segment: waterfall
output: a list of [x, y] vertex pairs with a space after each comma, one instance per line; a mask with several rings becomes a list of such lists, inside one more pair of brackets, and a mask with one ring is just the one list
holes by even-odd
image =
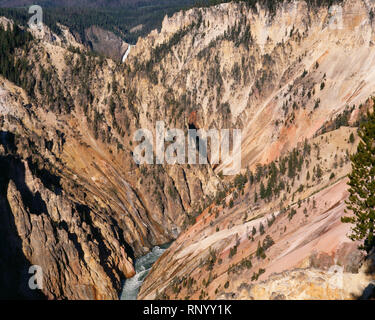
[[122, 63], [124, 63], [126, 59], [130, 52], [131, 48], [133, 45], [128, 44], [128, 47], [124, 55], [123, 54]]
[[171, 244], [166, 244], [161, 246], [156, 246], [147, 254], [137, 259], [136, 258], [135, 267], [136, 274], [131, 278], [126, 280], [124, 284], [120, 299], [123, 300], [136, 300], [140, 288], [144, 280], [151, 269], [152, 266], [166, 250]]

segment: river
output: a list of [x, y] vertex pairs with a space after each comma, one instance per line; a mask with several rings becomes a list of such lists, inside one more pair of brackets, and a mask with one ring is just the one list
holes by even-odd
[[123, 300], [136, 300], [139, 290], [145, 278], [149, 272], [152, 266], [158, 259], [166, 250], [170, 245], [170, 243], [163, 245], [154, 247], [149, 253], [135, 260], [135, 268], [136, 274], [131, 278], [126, 280], [124, 284], [120, 299]]

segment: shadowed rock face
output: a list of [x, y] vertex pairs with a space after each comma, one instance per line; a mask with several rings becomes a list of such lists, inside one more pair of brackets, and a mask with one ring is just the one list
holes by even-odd
[[0, 166], [2, 174], [0, 183], [1, 187], [0, 194], [0, 240], [2, 244], [0, 251], [1, 260], [0, 261], [0, 299], [42, 299], [46, 296], [38, 290], [31, 290], [28, 286], [28, 278], [32, 276], [28, 274], [31, 263], [26, 257], [23, 251], [22, 237], [18, 233], [14, 214], [7, 199], [7, 186], [9, 182], [10, 176], [15, 177], [15, 173], [21, 177], [24, 173], [24, 168], [13, 158], [9, 156], [0, 156]]
[[117, 36], [113, 33], [109, 31], [107, 31], [95, 26], [93, 26], [85, 30], [85, 34], [86, 40], [91, 48], [96, 52], [112, 59], [115, 61], [120, 62], [122, 61], [122, 58], [128, 47], [128, 44], [124, 42], [121, 38]]
[[[0, 248], [1, 261], [0, 296], [4, 298], [24, 299], [33, 299], [46, 297], [50, 299], [100, 299], [107, 298], [116, 299], [124, 276], [131, 276], [134, 272], [130, 258], [134, 257], [130, 248], [126, 246], [123, 237], [116, 221], [108, 215], [99, 220], [88, 206], [69, 200], [57, 183], [59, 179], [35, 168], [30, 171], [27, 160], [22, 160], [18, 155], [6, 152], [4, 148], [16, 150], [11, 134], [6, 134], [1, 148], [7, 155], [0, 155], [1, 181], [0, 200], [1, 240], [5, 245]], [[31, 290], [28, 285], [29, 279], [32, 275], [28, 273], [31, 265], [41, 266], [43, 273], [43, 290]], [[49, 180], [55, 183], [45, 185], [43, 181]]]

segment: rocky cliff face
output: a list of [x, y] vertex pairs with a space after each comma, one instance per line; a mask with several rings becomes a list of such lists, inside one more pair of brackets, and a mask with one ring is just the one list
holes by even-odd
[[[1, 200], [4, 238], [13, 245], [0, 253], [5, 257], [19, 257], [11, 279], [19, 279], [31, 263], [43, 267], [45, 283], [42, 294], [49, 298], [117, 298], [122, 280], [134, 273], [133, 258], [148, 252], [152, 246], [178, 239], [156, 265], [142, 287], [140, 298], [153, 298], [163, 292], [164, 296], [207, 298], [217, 297], [232, 289], [232, 280], [239, 286], [252, 274], [257, 273], [259, 280], [264, 280], [272, 273], [294, 268], [310, 257], [314, 249], [333, 257], [345, 242], [348, 226], [342, 226], [339, 220], [343, 213], [346, 190], [344, 177], [349, 170], [348, 156], [356, 147], [347, 141], [354, 128], [336, 128], [337, 119], [345, 114], [345, 126], [354, 125], [366, 108], [366, 100], [373, 92], [375, 79], [370, 68], [375, 52], [373, 45], [374, 29], [371, 17], [372, 2], [348, 0], [342, 6], [342, 29], [332, 23], [332, 11], [325, 7], [310, 7], [304, 2], [285, 2], [272, 14], [260, 6], [255, 10], [242, 3], [230, 3], [182, 12], [164, 20], [162, 29], [140, 39], [123, 64], [89, 54], [74, 39], [66, 28], [59, 38], [48, 30], [30, 30], [36, 39], [14, 52], [14, 65], [19, 71], [14, 84], [2, 77], [0, 83], [2, 148], [0, 152], [2, 165], [8, 173], [1, 181]], [[305, 138], [309, 139], [311, 152], [301, 151], [307, 159], [292, 177], [279, 176], [285, 185], [273, 198], [255, 203], [254, 196], [268, 175], [243, 189], [235, 196], [231, 177], [220, 177], [226, 162], [214, 168], [209, 165], [136, 165], [132, 156], [135, 144], [132, 134], [141, 127], [155, 132], [155, 124], [161, 119], [171, 128], [242, 128], [242, 171], [255, 170], [257, 164], [267, 166], [274, 160], [282, 161], [294, 147], [302, 151]], [[268, 232], [251, 241], [249, 237], [249, 228], [271, 219], [272, 215], [278, 220], [272, 226], [273, 250], [267, 263], [262, 259], [235, 280], [225, 276], [230, 266], [246, 266], [248, 257], [256, 251], [258, 242], [263, 243]], [[198, 277], [213, 249], [222, 262]], [[195, 283], [204, 279], [209, 291], [199, 292]], [[13, 293], [27, 296], [33, 293], [21, 287]], [[179, 281], [190, 283], [186, 290], [179, 291]], [[244, 251], [232, 261], [234, 249]], [[1, 268], [11, 270], [9, 263], [2, 263]], [[272, 257], [282, 260], [282, 264], [272, 263]], [[4, 279], [10, 289], [14, 280]], [[354, 246], [345, 257], [355, 252]], [[307, 172], [316, 180], [307, 179]], [[289, 226], [290, 213], [294, 222]], [[298, 200], [307, 202], [302, 207]]]
[[[347, 237], [350, 227], [340, 222], [340, 218], [345, 215], [345, 201], [348, 196], [345, 174], [350, 169], [350, 165], [337, 151], [348, 147], [347, 138], [353, 129], [345, 127], [314, 138], [311, 142], [315, 149], [303, 162], [303, 168], [294, 181], [280, 177], [287, 187], [280, 192], [280, 197], [275, 196], [270, 199], [254, 199], [260, 184], [255, 181], [246, 185], [244, 189], [232, 188], [222, 200], [216, 201], [201, 214], [194, 225], [184, 232], [178, 238], [154, 266], [141, 288], [139, 299], [219, 299], [223, 298], [244, 299], [346, 299], [358, 297], [374, 280], [374, 275], [359, 270], [363, 262], [363, 253], [357, 249], [358, 243], [351, 243]], [[322, 177], [318, 178], [314, 175], [308, 179], [309, 173], [319, 166], [323, 168]], [[355, 145], [349, 145], [349, 150], [355, 150]], [[341, 283], [335, 285], [339, 274]]]
[[234, 292], [225, 294], [218, 298], [231, 299], [279, 300], [338, 300], [361, 299], [368, 299], [373, 298], [371, 291], [374, 285], [373, 276], [368, 276], [364, 270], [356, 274], [343, 272], [341, 268], [333, 268], [330, 270], [318, 270], [310, 268], [306, 269], [294, 270], [269, 277], [266, 281], [253, 285], [248, 285], [245, 283]]
[[[125, 241], [121, 220], [107, 207], [97, 202], [82, 185], [75, 184], [73, 179], [68, 178], [62, 174], [59, 161], [56, 157], [65, 143], [64, 134], [59, 131], [45, 128], [32, 110], [32, 105], [26, 105], [22, 97], [14, 94], [15, 87], [7, 81], [2, 81], [5, 89], [1, 91], [2, 122], [0, 153], [0, 162], [2, 171], [1, 184], [1, 216], [2, 240], [9, 245], [1, 248], [2, 263], [2, 297], [24, 298], [37, 297], [77, 299], [117, 299], [123, 278], [134, 275], [133, 261], [134, 255], [132, 250]], [[28, 281], [31, 276], [28, 272], [31, 265], [39, 265], [43, 271], [43, 290], [37, 294], [28, 287]], [[46, 134], [46, 129], [50, 133], [50, 139]], [[38, 129], [42, 131], [28, 131]]]
[[30, 30], [36, 39], [30, 42], [26, 47], [15, 49], [14, 62], [20, 69], [13, 83], [1, 77], [1, 135], [2, 139], [1, 162], [5, 172], [10, 172], [2, 178], [2, 212], [4, 241], [11, 243], [10, 247], [2, 250], [2, 269], [7, 277], [2, 278], [2, 295], [16, 297], [34, 297], [34, 292], [27, 287], [29, 277], [28, 270], [29, 265], [40, 265], [43, 270], [44, 287], [35, 297], [82, 299], [113, 299], [118, 297], [122, 280], [134, 274], [133, 261], [135, 257], [148, 252], [151, 247], [168, 242], [177, 237], [187, 218], [186, 211], [192, 211], [191, 207], [201, 202], [202, 187], [210, 177], [207, 169], [198, 169], [185, 172], [183, 168], [164, 167], [138, 168], [133, 161], [131, 139], [138, 120], [138, 100], [130, 88], [125, 87], [126, 70], [112, 61], [90, 55], [74, 39], [67, 30], [60, 38], [46, 28]]
[[[161, 33], [152, 35], [138, 44], [137, 50], [161, 43], [175, 34], [178, 25], [184, 25], [190, 37], [181, 32], [185, 47], [197, 49], [184, 51], [174, 45], [164, 61], [173, 61], [175, 73], [170, 79], [171, 86], [179, 80], [178, 87], [188, 92], [190, 87], [195, 87], [192, 95], [203, 123], [202, 127], [219, 124], [243, 128], [242, 156], [243, 164], [260, 175], [260, 179], [243, 190], [230, 189], [225, 198], [208, 207], [199, 217], [196, 224], [183, 233], [154, 267], [141, 288], [139, 298], [153, 298], [192, 299], [217, 298], [227, 291], [234, 292], [243, 283], [252, 283], [267, 279], [272, 273], [295, 269], [316, 253], [327, 257], [332, 266], [336, 263], [335, 256], [347, 239], [349, 227], [341, 225], [340, 218], [344, 213], [346, 194], [345, 180], [338, 182], [350, 171], [350, 166], [344, 165], [346, 156], [355, 150], [348, 142], [350, 132], [340, 129], [326, 135], [327, 127], [331, 131], [341, 126], [340, 117], [345, 114], [345, 125], [353, 124], [365, 107], [367, 98], [373, 94], [373, 86], [368, 66], [373, 57], [373, 42], [374, 30], [371, 15], [373, 9], [371, 2], [345, 1], [341, 6], [333, 8], [310, 7], [304, 2], [285, 3], [272, 15], [258, 6], [256, 12], [240, 4], [223, 4], [213, 8], [189, 11], [164, 21]], [[301, 150], [305, 137], [314, 150], [307, 158], [296, 176], [292, 172], [285, 181], [279, 172], [277, 177], [282, 183], [268, 199], [258, 202], [262, 182], [267, 186], [274, 171], [272, 163], [279, 169], [286, 158], [293, 161], [286, 151], [296, 147]], [[269, 252], [263, 256], [264, 244], [274, 243]], [[354, 244], [346, 255], [359, 255]], [[269, 223], [270, 230], [259, 233], [260, 223], [266, 228]], [[197, 81], [192, 72], [203, 76]], [[220, 108], [226, 101], [227, 113]], [[152, 53], [145, 60], [155, 61]], [[216, 114], [229, 116], [218, 120]], [[195, 27], [206, 31], [194, 33]], [[167, 75], [159, 81], [169, 81]], [[317, 172], [319, 177], [309, 178]], [[215, 76], [210, 84], [210, 75]]]
[[[220, 127], [243, 128], [244, 137], [242, 154], [245, 165], [254, 166], [258, 162], [269, 162], [278, 157], [281, 152], [312, 136], [326, 121], [344, 109], [346, 105], [359, 104], [369, 97], [373, 91], [367, 64], [373, 59], [373, 28], [370, 12], [370, 3], [359, 1], [347, 1], [336, 10], [324, 7], [310, 7], [304, 2], [284, 2], [273, 14], [259, 6], [254, 11], [245, 5], [229, 3], [202, 9], [196, 9], [178, 13], [171, 18], [165, 19], [160, 33], [155, 32], [146, 38], [139, 41], [129, 57], [142, 70], [157, 84], [151, 92], [160, 92], [149, 104], [158, 104], [158, 95], [163, 94], [162, 87], [170, 88], [177, 106], [166, 108], [165, 113], [180, 115], [180, 107], [185, 106], [182, 115], [188, 110], [197, 110], [201, 128]], [[139, 85], [137, 90], [144, 96], [144, 85]], [[340, 12], [339, 26], [336, 22], [335, 11]], [[138, 72], [137, 79], [143, 79], [145, 74]], [[344, 61], [353, 68], [342, 68]], [[324, 83], [324, 90], [319, 88]]]

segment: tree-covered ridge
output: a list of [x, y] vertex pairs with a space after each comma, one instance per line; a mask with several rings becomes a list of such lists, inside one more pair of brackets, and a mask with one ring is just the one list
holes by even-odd
[[[75, 6], [69, 6], [65, 7], [61, 6], [51, 7], [42, 5], [43, 11], [43, 22], [54, 32], [58, 34], [61, 32], [57, 24], [58, 23], [65, 25], [74, 33], [78, 33], [81, 39], [85, 42], [85, 30], [94, 25], [115, 33], [125, 41], [131, 43], [135, 43], [139, 36], [146, 36], [151, 30], [160, 28], [165, 15], [171, 15], [175, 12], [192, 5], [195, 0], [164, 0], [162, 1], [147, 1], [132, 3], [118, 7], [105, 6], [94, 7], [81, 5], [81, 2], [76, 2]], [[26, 25], [31, 16], [28, 12], [28, 7], [22, 8], [0, 8], [0, 16], [5, 16], [12, 19], [17, 23], [21, 25]], [[142, 25], [142, 28], [130, 32], [131, 28]]]
[[108, 7], [115, 8], [122, 7], [127, 5], [151, 3], [159, 3], [163, 0], [2, 0], [0, 3], [0, 7], [17, 7], [35, 5], [35, 4], [46, 7], [75, 7], [79, 6], [83, 7], [100, 8]]
[[[5, 29], [0, 26], [0, 74], [18, 86], [24, 89], [32, 102], [41, 101], [41, 105], [47, 106], [52, 111], [58, 113], [65, 112], [69, 112], [75, 107], [71, 96], [65, 85], [56, 77], [56, 71], [53, 66], [43, 66], [43, 64], [39, 64], [41, 53], [40, 53], [31, 33], [15, 25], [11, 25]], [[86, 92], [82, 96], [82, 101], [90, 95]], [[87, 60], [91, 61], [94, 57], [91, 55], [87, 55]], [[86, 61], [86, 54], [80, 53]], [[80, 88], [83, 90], [87, 87], [83, 84]], [[88, 65], [82, 63], [85, 68]]]
[[30, 33], [19, 28], [17, 25], [10, 29], [10, 25], [7, 30], [6, 30], [0, 26], [0, 55], [1, 59], [0, 64], [0, 74], [11, 81], [27, 90], [29, 92], [35, 82], [29, 82], [24, 76], [31, 68], [25, 56], [19, 59], [15, 58], [14, 54], [17, 48], [27, 51], [30, 43], [33, 39]]
[[[11, 2], [0, 5], [0, 16], [5, 16], [12, 19], [17, 23], [21, 25], [26, 25], [30, 16], [28, 13], [28, 6], [32, 4], [40, 4], [43, 8], [43, 15], [44, 23], [51, 28], [51, 30], [58, 34], [61, 32], [56, 23], [60, 23], [68, 27], [73, 32], [78, 33], [84, 43], [85, 41], [85, 30], [94, 25], [113, 32], [125, 41], [129, 43], [135, 44], [139, 36], [144, 36], [154, 29], [160, 29], [162, 21], [166, 15], [170, 16], [177, 11], [189, 9], [193, 7], [208, 7], [222, 3], [233, 2], [242, 2], [255, 9], [257, 3], [266, 8], [273, 13], [279, 4], [285, 2], [290, 2], [291, 0], [184, 0], [139, 1], [137, 0], [124, 1], [110, 1], [104, 5], [103, 1], [94, 1], [89, 4], [85, 1], [38, 1], [29, 4], [27, 1], [21, 1], [23, 8], [16, 2]], [[305, 0], [310, 6], [330, 6], [333, 4], [342, 2], [342, 0]], [[130, 31], [133, 27], [140, 26], [141, 24], [142, 28], [136, 30]]]

